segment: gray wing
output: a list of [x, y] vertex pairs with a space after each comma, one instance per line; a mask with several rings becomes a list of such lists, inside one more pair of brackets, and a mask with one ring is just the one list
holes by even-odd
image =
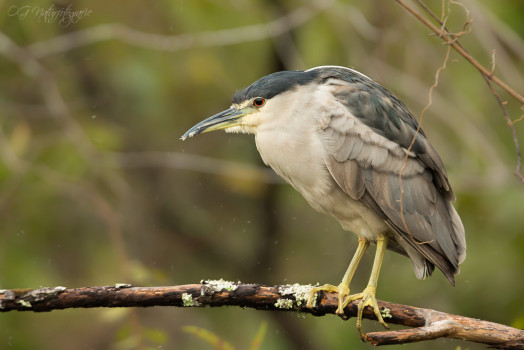
[[436, 265], [453, 285], [459, 264], [465, 259], [465, 240], [463, 224], [451, 203], [454, 198], [442, 161], [421, 130], [417, 131], [417, 123], [403, 103], [381, 86], [371, 81], [366, 81], [364, 87], [353, 84], [338, 86], [332, 90], [339, 109], [325, 117], [319, 134], [326, 152], [325, 159], [326, 167], [339, 186], [353, 199], [361, 201], [376, 212], [386, 221], [395, 233], [389, 248], [410, 257], [417, 277], [423, 278], [431, 274]]

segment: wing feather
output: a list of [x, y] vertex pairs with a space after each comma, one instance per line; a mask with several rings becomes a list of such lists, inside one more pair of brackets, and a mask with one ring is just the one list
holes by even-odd
[[[361, 201], [376, 212], [387, 222], [394, 232], [394, 241], [390, 247], [394, 250], [410, 257], [417, 277], [423, 278], [431, 274], [436, 265], [452, 283], [465, 254], [465, 241], [462, 223], [451, 203], [454, 198], [442, 161], [421, 130], [405, 106], [388, 91], [371, 81], [366, 81], [364, 86], [337, 86], [333, 93], [344, 112], [337, 111], [318, 132], [325, 150], [326, 167], [340, 188], [352, 198]], [[413, 140], [413, 148], [408, 149]]]

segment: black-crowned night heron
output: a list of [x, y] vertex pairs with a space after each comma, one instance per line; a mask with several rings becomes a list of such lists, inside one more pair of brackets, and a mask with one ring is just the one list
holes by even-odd
[[[361, 322], [363, 307], [372, 306], [378, 320], [386, 327], [375, 297], [378, 276], [386, 248], [410, 258], [417, 278], [422, 279], [430, 275], [437, 266], [453, 285], [460, 264], [465, 258], [466, 243], [463, 225], [451, 202], [455, 199], [447, 177], [443, 162], [406, 106], [389, 91], [363, 74], [349, 68], [333, 66], [322, 66], [303, 71], [281, 71], [264, 77], [234, 95], [230, 108], [199, 123], [185, 133], [182, 140], [204, 132], [222, 129], [227, 131], [254, 134], [258, 150], [264, 162], [296, 189], [316, 211], [328, 214], [337, 219], [343, 228], [358, 235], [358, 247], [339, 286], [329, 285], [314, 288], [308, 304], [310, 308], [318, 291], [339, 292], [338, 314], [342, 315], [344, 307], [351, 301], [360, 299], [358, 311], [357, 326], [362, 337]], [[376, 243], [377, 247], [369, 283], [362, 293], [350, 295], [349, 284], [362, 257], [370, 243]]]

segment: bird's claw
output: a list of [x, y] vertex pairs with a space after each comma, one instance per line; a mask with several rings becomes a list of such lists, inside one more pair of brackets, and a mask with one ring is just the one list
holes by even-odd
[[350, 302], [361, 299], [358, 305], [358, 309], [356, 325], [361, 339], [364, 340], [364, 334], [362, 330], [362, 321], [363, 311], [366, 306], [370, 306], [373, 310], [378, 321], [387, 329], [390, 327], [384, 321], [375, 295], [376, 293], [376, 289], [373, 285], [368, 285], [363, 292], [351, 295], [349, 287], [346, 284], [342, 283], [337, 286], [327, 284], [322, 286], [312, 288], [311, 293], [308, 300], [307, 307], [312, 308], [316, 299], [316, 293], [321, 291], [326, 292], [338, 293], [338, 307], [336, 311], [337, 315], [341, 316], [345, 315], [344, 309]]
[[336, 286], [328, 284], [312, 288], [310, 294], [307, 304], [307, 308], [313, 308], [316, 300], [316, 294], [319, 292], [324, 292], [339, 293], [339, 298], [338, 307], [336, 311], [337, 315], [343, 315], [344, 313], [343, 309], [347, 304], [349, 302], [345, 302], [344, 299], [349, 296], [350, 291], [348, 286], [342, 283], [340, 285]]
[[362, 321], [363, 311], [366, 306], [370, 306], [373, 310], [378, 321], [387, 329], [390, 327], [384, 321], [379, 308], [375, 294], [376, 294], [376, 287], [368, 285], [363, 292], [353, 295], [347, 297], [346, 301], [346, 305], [350, 302], [355, 300], [362, 299], [361, 300], [358, 306], [358, 311], [356, 325], [361, 339], [364, 340], [364, 334], [362, 331]]
[[336, 314], [340, 316], [345, 315], [344, 310], [344, 308], [348, 305], [349, 301], [350, 293], [350, 288], [346, 284], [342, 283], [337, 287], [338, 295], [338, 307], [336, 311]]

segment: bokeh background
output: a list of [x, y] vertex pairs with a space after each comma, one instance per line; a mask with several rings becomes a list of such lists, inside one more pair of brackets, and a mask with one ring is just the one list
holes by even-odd
[[[355, 235], [342, 231], [333, 219], [315, 213], [291, 187], [281, 182], [261, 161], [251, 136], [210, 133], [182, 142], [179, 138], [193, 124], [227, 107], [234, 91], [275, 70], [305, 69], [320, 65], [351, 66], [376, 80], [401, 98], [418, 118], [429, 100], [429, 91], [448, 48], [394, 1], [208, 1], [24, 1], [1, 1], [0, 5], [0, 288], [74, 287], [126, 283], [145, 286], [197, 283], [202, 279], [220, 279], [266, 284], [301, 283], [338, 283], [357, 244]], [[416, 280], [409, 260], [392, 253], [386, 254], [377, 293], [381, 299], [524, 327], [524, 186], [513, 174], [516, 165], [515, 146], [500, 106], [477, 71], [453, 51], [432, 94], [432, 104], [424, 114], [423, 128], [445, 162], [458, 199], [456, 205], [467, 230], [468, 254], [453, 289], [439, 271], [426, 281]], [[183, 326], [196, 326], [214, 333], [240, 350], [249, 346], [261, 324], [268, 323], [261, 349], [315, 349], [370, 348], [359, 340], [353, 320], [231, 308], [210, 309], [157, 307], [146, 309], [114, 309], [68, 310], [40, 314], [13, 312], [0, 315], [0, 349], [211, 349], [201, 338], [183, 331]], [[442, 8], [450, 31], [461, 32], [469, 17], [472, 21], [459, 40], [480, 63], [490, 68], [495, 49], [496, 74], [520, 93], [524, 93], [524, 1], [463, 1], [464, 7], [434, 0], [429, 6], [440, 18]], [[451, 339], [402, 347], [418, 349], [481, 349], [486, 347]], [[367, 283], [373, 254], [368, 253], [351, 286], [356, 292]], [[497, 88], [513, 120], [522, 116], [521, 105]], [[80, 11], [77, 18], [47, 17], [41, 11]], [[514, 125], [520, 141], [524, 143], [524, 120]], [[380, 330], [374, 322], [364, 321], [365, 330]]]

